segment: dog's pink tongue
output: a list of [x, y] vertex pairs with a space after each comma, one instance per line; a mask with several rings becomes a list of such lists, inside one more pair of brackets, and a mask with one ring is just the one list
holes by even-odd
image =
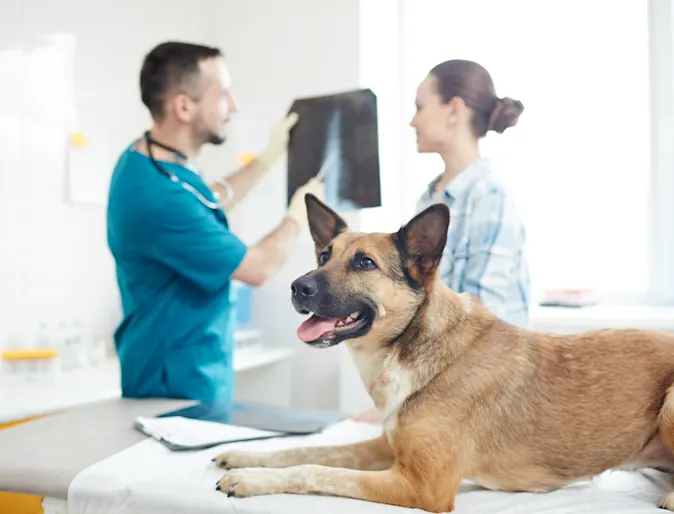
[[309, 342], [317, 339], [326, 332], [327, 332], [333, 329], [338, 320], [338, 319], [321, 318], [314, 315], [301, 324], [297, 331], [297, 335], [300, 340], [304, 342]]

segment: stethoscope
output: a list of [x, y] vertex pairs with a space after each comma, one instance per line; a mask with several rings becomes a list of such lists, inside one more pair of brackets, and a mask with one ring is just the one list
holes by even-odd
[[[219, 209], [222, 204], [218, 201], [211, 201], [190, 184], [180, 180], [177, 176], [161, 166], [154, 157], [152, 151], [152, 145], [158, 146], [172, 153], [177, 157], [189, 164], [187, 156], [174, 148], [152, 139], [148, 131], [144, 133], [148, 154], [152, 163], [158, 171], [166, 176], [173, 182], [179, 184], [186, 190], [193, 194], [203, 205], [212, 210]], [[216, 181], [227, 190], [228, 195], [225, 203], [229, 202], [233, 196], [231, 188], [225, 181]], [[217, 193], [214, 193], [214, 196], [218, 197]]]

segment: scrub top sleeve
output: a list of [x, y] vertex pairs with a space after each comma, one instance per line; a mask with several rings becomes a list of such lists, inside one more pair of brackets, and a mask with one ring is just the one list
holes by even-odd
[[216, 292], [224, 287], [245, 256], [247, 247], [236, 235], [232, 233], [216, 215], [191, 196], [176, 192], [169, 195], [158, 210], [153, 214], [154, 219], [151, 225], [155, 229], [148, 235], [152, 256], [198, 287], [208, 292]]

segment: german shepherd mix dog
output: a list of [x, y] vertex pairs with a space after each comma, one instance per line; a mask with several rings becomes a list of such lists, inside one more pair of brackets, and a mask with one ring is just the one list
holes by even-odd
[[[315, 348], [327, 348], [345, 341], [383, 421], [383, 435], [377, 439], [350, 445], [263, 452], [228, 451], [215, 458], [218, 465], [229, 470], [217, 484], [219, 490], [236, 497], [282, 493], [335, 495], [438, 512], [452, 511], [461, 479], [469, 479], [487, 488], [508, 491], [547, 491], [589, 478], [611, 468], [674, 468], [674, 336], [634, 329], [594, 331], [578, 335], [550, 335], [517, 328], [491, 315], [475, 298], [451, 290], [435, 277], [446, 240], [450, 214], [446, 205], [432, 205], [394, 234], [350, 233], [343, 219], [312, 195], [306, 198], [311, 233], [316, 247], [318, 268], [292, 282], [292, 303], [298, 312], [312, 315], [297, 329], [298, 338]], [[664, 498], [661, 506], [674, 511], [674, 492]]]

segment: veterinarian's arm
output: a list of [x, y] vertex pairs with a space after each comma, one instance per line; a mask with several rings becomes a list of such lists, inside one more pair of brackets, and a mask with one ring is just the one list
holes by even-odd
[[507, 320], [508, 307], [520, 307], [524, 310], [528, 299], [527, 284], [520, 284], [520, 265], [525, 239], [524, 228], [511, 202], [501, 190], [495, 189], [478, 199], [473, 207], [469, 232], [469, 252], [465, 270], [463, 290], [477, 296], [493, 314]]
[[321, 199], [324, 197], [324, 185], [312, 179], [296, 191], [290, 203], [286, 216], [280, 225], [255, 245], [248, 250], [240, 265], [231, 277], [253, 286], [260, 286], [277, 274], [281, 267], [288, 259], [296, 243], [301, 228], [307, 224], [307, 211], [304, 197], [307, 193], [311, 193]]
[[289, 218], [285, 218], [275, 229], [254, 246], [249, 248], [240, 265], [233, 274], [232, 278], [253, 286], [261, 286], [276, 274], [288, 258], [295, 245], [300, 229], [299, 225]]

